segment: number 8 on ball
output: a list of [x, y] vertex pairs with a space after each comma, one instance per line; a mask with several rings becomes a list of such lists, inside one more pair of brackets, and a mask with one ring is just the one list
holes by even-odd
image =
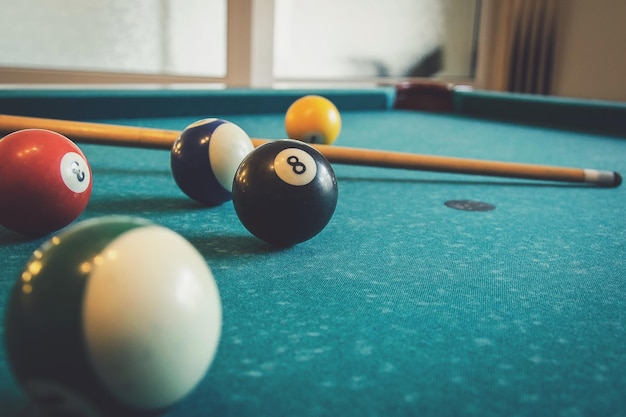
[[308, 153], [298, 148], [288, 148], [279, 152], [274, 160], [274, 170], [279, 178], [288, 184], [295, 186], [304, 186], [310, 183], [315, 177], [317, 173], [317, 165], [313, 157]]

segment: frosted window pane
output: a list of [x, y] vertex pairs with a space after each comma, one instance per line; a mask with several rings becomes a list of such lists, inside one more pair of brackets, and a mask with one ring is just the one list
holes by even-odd
[[0, 39], [0, 66], [149, 73], [214, 76], [224, 76], [226, 69], [226, 0], [35, 0], [22, 0], [16, 1], [0, 0], [0, 24], [3, 33]]
[[226, 77], [226, 57], [227, 43], [226, 39], [227, 27], [227, 0], [169, 0], [169, 55], [163, 68], [167, 72], [194, 75], [192, 74], [220, 77]]
[[[276, 0], [275, 15], [275, 53], [274, 66], [276, 78], [336, 78], [390, 76], [394, 77], [415, 76], [429, 76], [445, 73], [463, 76], [469, 75], [471, 49], [474, 43], [466, 40], [473, 37], [475, 1], [468, 0]], [[454, 68], [446, 66], [446, 56], [450, 53], [463, 56], [463, 63], [453, 58]], [[454, 18], [454, 22], [448, 22], [450, 15]]]

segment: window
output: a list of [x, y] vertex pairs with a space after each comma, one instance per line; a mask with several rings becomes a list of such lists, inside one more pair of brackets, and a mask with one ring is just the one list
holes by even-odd
[[275, 0], [274, 75], [280, 79], [344, 79], [382, 77], [429, 77], [433, 76], [468, 77], [472, 74], [472, 56], [475, 44], [474, 35], [474, 26], [476, 18], [476, 1], [440, 0]]
[[[234, 71], [249, 65], [252, 74], [259, 69], [269, 75], [261, 84], [270, 85], [276, 82], [304, 80], [322, 81], [371, 79], [377, 77], [401, 78], [414, 76], [427, 77], [431, 76], [466, 79], [472, 76], [478, 0], [132, 0], [21, 0], [3, 8], [0, 20], [4, 35], [0, 38], [0, 83], [23, 82], [142, 82], [229, 82]], [[261, 18], [271, 28], [261, 33], [257, 29]], [[257, 59], [229, 59], [242, 52]], [[253, 76], [244, 76], [244, 83], [253, 84]]]
[[105, 1], [89, 0], [22, 0], [13, 2], [10, 7], [4, 7], [0, 17], [0, 25], [3, 29], [3, 35], [0, 39], [0, 67], [39, 70], [81, 71], [149, 75], [165, 75], [185, 77], [224, 77], [226, 73], [226, 0], [109, 0]]

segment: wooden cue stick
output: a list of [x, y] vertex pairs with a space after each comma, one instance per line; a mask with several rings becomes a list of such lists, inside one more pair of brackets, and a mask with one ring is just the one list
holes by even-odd
[[[312, 145], [317, 149], [332, 163], [367, 166], [476, 175], [592, 184], [605, 187], [618, 187], [621, 183], [621, 177], [619, 173], [612, 171], [493, 161], [374, 150], [321, 145]], [[162, 149], [169, 149], [181, 132], [172, 130], [116, 125], [5, 115], [0, 115], [0, 135], [23, 129], [32, 128], [48, 129], [63, 134], [78, 143], [84, 143]], [[252, 138], [255, 148], [270, 139], [258, 139]]]

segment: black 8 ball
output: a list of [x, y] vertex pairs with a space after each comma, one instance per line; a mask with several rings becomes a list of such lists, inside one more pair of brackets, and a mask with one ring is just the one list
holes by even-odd
[[309, 239], [321, 232], [331, 219], [337, 204], [338, 190], [335, 174], [328, 160], [316, 149], [300, 141], [288, 140], [275, 140], [262, 145], [253, 150], [241, 163], [235, 175], [232, 190], [232, 199], [236, 213], [244, 226], [259, 239], [278, 246], [291, 246]]

